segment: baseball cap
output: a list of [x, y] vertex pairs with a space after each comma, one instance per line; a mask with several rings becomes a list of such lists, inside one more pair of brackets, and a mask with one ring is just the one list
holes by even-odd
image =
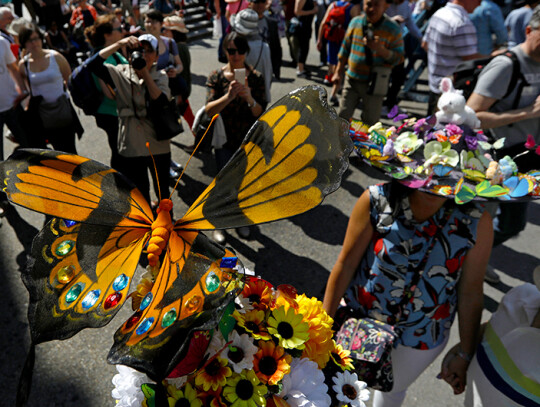
[[140, 36], [139, 35], [138, 39], [141, 43], [144, 42], [146, 42], [150, 44], [154, 51], [156, 51], [158, 47], [158, 41], [156, 37], [150, 34], [144, 34]]

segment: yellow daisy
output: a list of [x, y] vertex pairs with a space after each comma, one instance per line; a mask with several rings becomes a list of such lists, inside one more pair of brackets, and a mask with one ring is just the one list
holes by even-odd
[[253, 362], [253, 366], [254, 370], [261, 382], [266, 384], [275, 385], [290, 371], [290, 364], [292, 360], [291, 355], [287, 354], [282, 346], [276, 346], [273, 341], [259, 341], [259, 350], [254, 357]]
[[249, 312], [242, 314], [237, 311], [234, 311], [233, 316], [236, 319], [238, 326], [242, 327], [249, 334], [254, 338], [258, 340], [267, 340], [272, 339], [265, 326], [265, 312], [256, 309]]
[[171, 385], [167, 386], [167, 391], [169, 395], [168, 400], [169, 407], [183, 406], [186, 407], [202, 407], [202, 401], [197, 398], [197, 391], [192, 387], [190, 383], [185, 383], [187, 384], [180, 389], [175, 388], [177, 387]]
[[309, 338], [309, 326], [307, 322], [303, 322], [303, 314], [297, 314], [293, 308], [288, 308], [285, 312], [285, 307], [280, 307], [272, 311], [271, 315], [268, 319], [268, 332], [279, 340], [279, 345], [288, 349], [304, 349], [305, 343]]
[[208, 391], [210, 389], [215, 390], [225, 385], [228, 377], [230, 377], [232, 373], [231, 369], [227, 366], [228, 360], [217, 357], [212, 360], [196, 374], [195, 381], [196, 386], [202, 387], [204, 391]]
[[331, 358], [335, 364], [339, 366], [344, 370], [352, 370], [354, 367], [352, 363], [352, 358], [349, 357], [351, 351], [344, 350], [340, 344], [337, 344], [333, 339], [334, 348], [331, 353]]
[[231, 407], [261, 407], [266, 405], [266, 401], [264, 397], [268, 390], [266, 386], [262, 385], [253, 370], [249, 371], [245, 370], [240, 374], [236, 374], [229, 378], [223, 392], [225, 399], [231, 403]]

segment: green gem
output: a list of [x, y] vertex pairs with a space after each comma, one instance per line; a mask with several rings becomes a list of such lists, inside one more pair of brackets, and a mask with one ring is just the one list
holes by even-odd
[[162, 327], [166, 328], [173, 324], [175, 321], [177, 317], [177, 314], [175, 309], [173, 307], [172, 309], [165, 313], [162, 319]]
[[61, 242], [57, 247], [55, 251], [57, 255], [61, 256], [65, 256], [69, 254], [73, 248], [75, 244], [75, 242], [71, 240], [68, 240]]
[[206, 279], [206, 287], [209, 292], [213, 292], [215, 291], [219, 288], [220, 284], [220, 280], [218, 276], [213, 272], [210, 272]]
[[84, 283], [78, 283], [73, 286], [70, 289], [67, 293], [65, 297], [65, 302], [70, 303], [76, 300], [80, 295], [83, 290], [84, 286]]

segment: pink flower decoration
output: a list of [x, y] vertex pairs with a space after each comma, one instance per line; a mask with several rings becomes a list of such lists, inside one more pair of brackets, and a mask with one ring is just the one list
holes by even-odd
[[536, 148], [535, 153], [540, 156], [540, 145]]
[[458, 126], [454, 124], [447, 124], [445, 127], [446, 130], [448, 135], [451, 136], [455, 135], [459, 135], [463, 133], [463, 130]]
[[527, 137], [527, 142], [526, 140], [525, 147], [528, 149], [532, 149], [534, 148], [536, 144], [534, 138], [530, 133]]

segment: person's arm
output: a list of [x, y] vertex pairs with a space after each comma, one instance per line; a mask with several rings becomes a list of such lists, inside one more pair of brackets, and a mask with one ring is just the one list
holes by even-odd
[[294, 10], [294, 14], [298, 17], [312, 15], [317, 13], [318, 9], [317, 3], [314, 2], [314, 6], [313, 9], [307, 10], [302, 10], [305, 4], [306, 0], [296, 0], [295, 3]]
[[338, 63], [336, 69], [332, 78], [332, 83], [340, 83], [344, 76], [352, 43], [353, 34], [354, 30], [350, 23], [343, 40], [341, 46], [338, 56]]
[[220, 5], [220, 0], [214, 0], [214, 6], [216, 14], [216, 18], [220, 18], [222, 13], [222, 11]]
[[326, 21], [327, 21], [328, 15], [331, 10], [334, 6], [335, 3], [331, 3], [326, 12], [323, 18], [320, 23], [317, 38], [317, 47], [320, 51], [322, 48], [322, 39]]
[[527, 119], [540, 118], [540, 96], [537, 97], [534, 103], [526, 107], [516, 109], [498, 113], [488, 111], [494, 103], [499, 99], [483, 96], [477, 93], [473, 92], [467, 101], [467, 105], [475, 111], [483, 129], [487, 129], [496, 128]]
[[73, 10], [70, 20], [70, 24], [71, 26], [75, 26], [79, 18], [79, 8], [77, 8]]
[[53, 53], [52, 57], [54, 57], [58, 65], [63, 78], [64, 79], [64, 83], [67, 85], [69, 78], [71, 74], [71, 68], [66, 58], [61, 54], [59, 52], [53, 51]]
[[[17, 86], [18, 90], [18, 94], [14, 101], [13, 106], [17, 106], [21, 101], [29, 95], [28, 91], [21, 72], [18, 66], [16, 62], [11, 63], [6, 65], [11, 77]], [[24, 63], [21, 59], [20, 64]]]
[[323, 302], [323, 307], [329, 315], [333, 317], [338, 307], [339, 303], [350, 283], [363, 256], [372, 238], [374, 231], [370, 221], [370, 197], [369, 190], [366, 190], [357, 201], [350, 216], [344, 241], [341, 251], [328, 279]]
[[442, 370], [441, 377], [453, 387], [455, 395], [464, 392], [466, 381], [466, 374], [468, 366], [478, 344], [481, 316], [483, 308], [483, 286], [485, 271], [490, 257], [493, 240], [492, 218], [486, 210], [482, 216], [477, 227], [477, 239], [475, 244], [466, 255], [463, 265], [458, 287], [458, 299], [457, 310], [461, 353], [450, 359], [447, 364]]

